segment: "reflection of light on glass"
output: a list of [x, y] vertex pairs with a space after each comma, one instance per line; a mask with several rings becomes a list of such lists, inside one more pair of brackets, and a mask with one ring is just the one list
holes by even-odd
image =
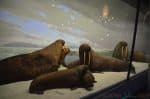
[[64, 25], [65, 24], [61, 24], [62, 28]]
[[104, 17], [108, 17], [109, 13], [109, 8], [107, 4], [105, 4], [102, 10], [102, 16]]

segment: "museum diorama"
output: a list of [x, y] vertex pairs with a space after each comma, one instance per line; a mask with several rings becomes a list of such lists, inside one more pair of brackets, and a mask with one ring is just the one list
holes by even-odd
[[120, 99], [137, 98], [150, 99], [150, 44], [150, 9], [150, 0], [70, 0], [0, 0], [0, 31], [1, 29], [0, 38], [0, 99], [34, 99], [32, 98], [41, 99], [80, 99], [78, 98], [87, 99]]

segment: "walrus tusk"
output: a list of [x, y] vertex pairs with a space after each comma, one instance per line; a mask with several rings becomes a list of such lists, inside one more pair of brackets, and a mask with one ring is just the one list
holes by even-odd
[[88, 65], [90, 65], [90, 58], [91, 60], [90, 52], [88, 53], [89, 55]]
[[121, 56], [123, 59], [123, 45], [121, 48]]
[[86, 52], [84, 52], [84, 63], [82, 64], [86, 65], [85, 64]]

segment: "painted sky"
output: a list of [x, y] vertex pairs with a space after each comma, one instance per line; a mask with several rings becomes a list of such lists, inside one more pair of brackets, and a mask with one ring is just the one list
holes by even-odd
[[[1, 29], [0, 36], [0, 45], [11, 42], [23, 42], [41, 45], [45, 46], [57, 39], [64, 39], [70, 47], [77, 47], [83, 43], [88, 43], [95, 48], [106, 49], [113, 49], [116, 43], [122, 40], [124, 40], [130, 43], [132, 38], [133, 29], [134, 25], [135, 9], [131, 7], [127, 4], [119, 0], [111, 1], [113, 0], [86, 0], [88, 1], [82, 0], [0, 0], [0, 31]], [[143, 45], [143, 43], [140, 44]]]

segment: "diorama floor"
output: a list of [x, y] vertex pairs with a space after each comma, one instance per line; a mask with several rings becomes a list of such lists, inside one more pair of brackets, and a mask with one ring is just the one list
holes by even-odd
[[[95, 92], [99, 90], [101, 90], [105, 88], [123, 80], [126, 79], [127, 73], [128, 72], [103, 72], [101, 73], [93, 73], [97, 82], [97, 83], [94, 84], [94, 86], [93, 90], [89, 91], [86, 90], [82, 88], [74, 89], [76, 90], [64, 89], [53, 89], [45, 91], [43, 95], [30, 94], [28, 91], [31, 80], [30, 81], [26, 81], [14, 83], [9, 84], [5, 85], [1, 85], [0, 88], [0, 99], [77, 99], [79, 98]], [[143, 71], [144, 70], [148, 69], [148, 63], [134, 62], [133, 61], [133, 65], [134, 65], [136, 69], [136, 73], [135, 75]], [[131, 74], [131, 76], [134, 76], [134, 74]], [[60, 68], [63, 69], [65, 68]]]

